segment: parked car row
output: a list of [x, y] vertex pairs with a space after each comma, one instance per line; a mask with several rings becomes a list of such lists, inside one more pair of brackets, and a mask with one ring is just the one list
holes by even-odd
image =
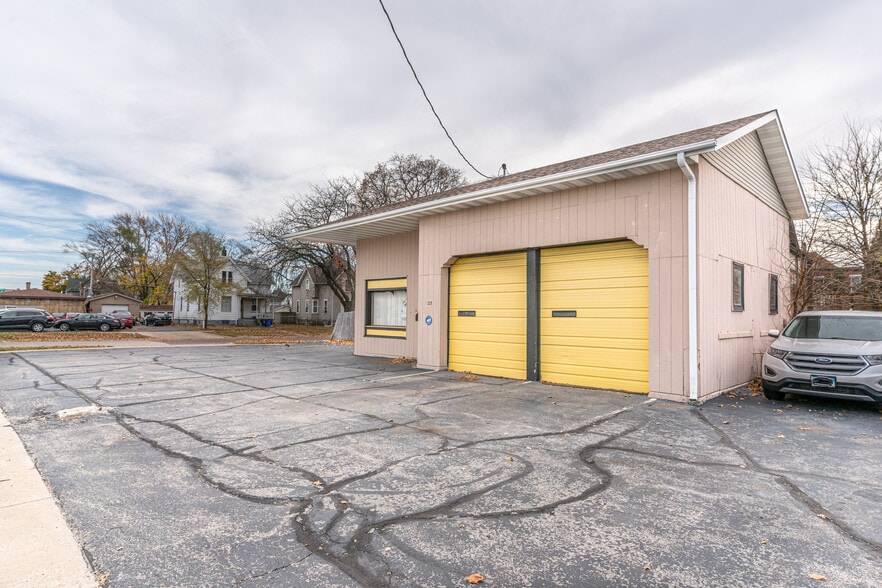
[[[36, 308], [21, 308], [16, 307], [0, 309], [0, 330], [30, 330], [34, 332], [41, 332], [47, 329], [54, 328], [63, 331], [92, 329], [103, 331], [126, 328], [133, 328], [136, 321], [135, 317], [128, 311], [118, 310], [113, 311], [109, 314], [99, 313], [50, 313], [44, 310]], [[162, 326], [171, 324], [172, 318], [170, 313], [147, 313], [144, 322], [149, 326]]]

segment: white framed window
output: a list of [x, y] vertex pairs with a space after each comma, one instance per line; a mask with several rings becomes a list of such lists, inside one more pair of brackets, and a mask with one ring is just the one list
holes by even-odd
[[301, 302], [299, 299], [295, 301], [295, 313], [300, 313], [301, 303]]
[[323, 302], [323, 311], [326, 315], [328, 313], [329, 309], [328, 299], [324, 299]]
[[313, 315], [318, 313], [318, 299], [313, 299], [312, 302], [312, 311]]
[[223, 296], [221, 299], [221, 312], [232, 312], [232, 297], [228, 296]]
[[232, 271], [222, 271], [222, 282], [225, 283], [232, 283], [233, 274]]
[[311, 285], [311, 283], [310, 278], [307, 277], [305, 281], [305, 289], [308, 290], [310, 289]]
[[862, 278], [862, 274], [854, 274], [849, 276], [849, 291], [851, 295], [857, 293], [860, 288]]
[[258, 309], [258, 300], [256, 299], [252, 299], [251, 302], [251, 311], [256, 312]]

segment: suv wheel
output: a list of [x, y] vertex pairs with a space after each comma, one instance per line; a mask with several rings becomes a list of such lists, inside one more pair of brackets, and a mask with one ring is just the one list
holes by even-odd
[[44, 331], [45, 327], [45, 324], [41, 322], [34, 322], [31, 326], [31, 330], [34, 332], [40, 332]]
[[786, 394], [785, 392], [775, 391], [769, 389], [763, 386], [763, 393], [765, 397], [770, 400], [774, 400], [779, 401], [784, 400]]

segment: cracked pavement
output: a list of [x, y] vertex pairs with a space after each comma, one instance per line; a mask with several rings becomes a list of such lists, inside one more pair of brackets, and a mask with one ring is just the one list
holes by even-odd
[[[465, 382], [451, 372], [429, 372], [375, 358], [356, 358], [349, 347], [310, 344], [290, 346], [188, 347], [11, 353], [0, 356], [0, 403], [57, 498], [96, 573], [108, 575], [108, 586], [464, 586], [466, 575], [481, 573], [486, 586], [815, 586], [821, 574], [830, 586], [882, 586], [882, 416], [875, 407], [806, 400], [770, 402], [740, 389], [697, 407], [652, 400], [644, 396], [488, 378]], [[59, 410], [87, 405], [105, 406], [109, 411], [63, 422], [51, 416]]]

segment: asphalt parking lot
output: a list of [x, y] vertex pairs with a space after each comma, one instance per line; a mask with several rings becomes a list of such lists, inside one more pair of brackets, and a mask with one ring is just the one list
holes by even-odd
[[[91, 565], [107, 586], [467, 586], [466, 576], [480, 574], [488, 586], [882, 586], [882, 414], [874, 407], [809, 400], [769, 401], [741, 390], [695, 407], [626, 394], [424, 371], [379, 359], [353, 357], [351, 348], [318, 343], [292, 346], [235, 346], [34, 351], [0, 354], [0, 403], [58, 500]], [[59, 421], [57, 411], [87, 405], [106, 407], [108, 412]]]

